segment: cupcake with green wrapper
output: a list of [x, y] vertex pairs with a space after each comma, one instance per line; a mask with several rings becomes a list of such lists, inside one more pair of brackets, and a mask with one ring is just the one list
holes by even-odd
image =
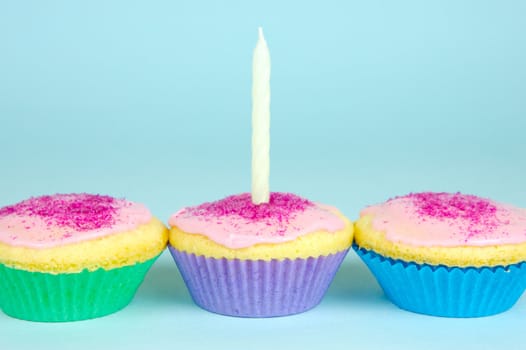
[[167, 230], [159, 220], [153, 217], [147, 208], [141, 204], [108, 196], [87, 194], [58, 194], [31, 198], [13, 205], [0, 208], [0, 307], [4, 313], [16, 318], [33, 321], [52, 322], [74, 321], [95, 318], [114, 313], [129, 304], [151, 265], [164, 249], [167, 242]]
[[359, 219], [355, 224], [355, 239], [353, 247], [375, 276], [389, 299], [402, 309], [429, 315], [449, 317], [480, 317], [501, 313], [512, 307], [526, 289], [526, 210], [488, 199], [459, 193], [444, 193], [424, 192], [393, 198], [384, 203], [367, 207], [362, 211]]

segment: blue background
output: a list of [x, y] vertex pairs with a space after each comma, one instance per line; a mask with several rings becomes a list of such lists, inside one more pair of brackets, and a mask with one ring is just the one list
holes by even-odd
[[[89, 1], [5, 1], [0, 3], [0, 207], [32, 196], [60, 192], [85, 192], [109, 194], [144, 203], [163, 221], [179, 208], [250, 190], [250, 162], [251, 62], [259, 25], [263, 26], [272, 57], [271, 190], [291, 192], [338, 207], [353, 220], [364, 206], [413, 191], [462, 191], [526, 207], [526, 139], [526, 3], [522, 1], [336, 1]], [[519, 348], [526, 325], [526, 301], [502, 315], [483, 319], [461, 320], [427, 317], [401, 311], [388, 302], [364, 266], [350, 253], [321, 306], [302, 315], [268, 320], [248, 320], [223, 317], [204, 312], [192, 304], [175, 267], [166, 254], [155, 264], [132, 304], [120, 313], [101, 319], [69, 324], [36, 324], [15, 320], [0, 314], [0, 347], [52, 349], [74, 343], [81, 349], [127, 346], [137, 350], [149, 344], [199, 347], [211, 342], [219, 348], [238, 347], [267, 348], [285, 346], [348, 348], [357, 347], [403, 349], [457, 347], [487, 349], [498, 347]]]

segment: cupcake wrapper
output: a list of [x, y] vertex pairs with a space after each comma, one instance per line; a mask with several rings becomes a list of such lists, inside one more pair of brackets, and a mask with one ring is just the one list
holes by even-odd
[[129, 304], [147, 272], [157, 258], [157, 257], [141, 263], [108, 270], [100, 269], [93, 271], [84, 270], [78, 273], [62, 273], [56, 274], [27, 271], [8, 267], [0, 263], [0, 306], [7, 315], [24, 320], [46, 322], [59, 322], [74, 321], [95, 318], [114, 313]]
[[375, 276], [386, 295], [394, 304], [403, 309], [418, 313], [436, 316], [451, 317], [479, 317], [493, 315], [506, 311], [514, 305], [521, 295], [526, 287], [526, 263], [520, 263], [515, 265], [477, 268], [473, 267], [462, 268], [437, 265], [420, 264], [387, 258], [376, 253], [353, 245], [353, 248]]
[[169, 246], [170, 251], [182, 275], [191, 296], [196, 304], [206, 310], [223, 315], [243, 317], [269, 317], [282, 316], [300, 313], [310, 309], [319, 304], [323, 297], [346, 254], [348, 249], [334, 254], [314, 258], [278, 260], [274, 259], [269, 261], [259, 260], [219, 259], [186, 253]]

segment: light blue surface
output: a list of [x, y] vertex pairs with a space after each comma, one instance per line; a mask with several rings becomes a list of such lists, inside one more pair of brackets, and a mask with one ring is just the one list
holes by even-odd
[[[526, 138], [526, 3], [522, 1], [317, 1], [151, 1], [0, 1], [0, 207], [34, 195], [59, 192], [91, 192], [122, 196], [144, 203], [163, 220], [180, 207], [250, 190], [250, 119], [251, 59], [259, 25], [263, 25], [272, 56], [271, 190], [295, 192], [313, 200], [333, 204], [354, 220], [363, 206], [415, 190], [463, 191], [526, 207]], [[471, 320], [454, 320], [421, 316], [399, 310], [387, 301], [365, 267], [351, 251], [322, 305], [302, 316], [265, 320], [232, 319], [207, 313], [192, 305], [173, 263], [166, 254], [155, 264], [133, 303], [122, 312], [103, 319], [71, 324], [35, 324], [14, 320], [0, 314], [0, 349], [59, 349], [75, 343], [77, 349], [116, 348], [126, 343], [131, 350], [154, 344], [174, 348], [211, 343], [218, 348], [245, 347], [249, 341], [253, 348], [302, 347], [419, 349], [465, 348], [520, 348], [526, 324], [526, 302], [522, 299], [510, 312], [494, 317]]]

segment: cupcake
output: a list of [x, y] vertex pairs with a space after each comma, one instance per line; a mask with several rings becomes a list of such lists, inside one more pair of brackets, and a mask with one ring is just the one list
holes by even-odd
[[86, 194], [57, 194], [32, 198], [0, 209], [0, 307], [6, 314], [19, 319], [48, 322], [73, 321], [100, 317], [120, 310], [130, 302], [148, 270], [166, 245], [168, 236], [165, 226], [150, 214], [149, 210], [140, 204], [107, 196]]
[[521, 295], [526, 287], [526, 210], [480, 197], [458, 193], [442, 193], [424, 192], [393, 198], [382, 204], [370, 206], [362, 211], [359, 219], [355, 224], [355, 239], [353, 247], [375, 276], [388, 298], [400, 308], [422, 314], [450, 317], [477, 317], [498, 314], [512, 307]]
[[221, 200], [182, 209], [170, 218], [169, 248], [190, 293], [195, 303], [204, 309], [219, 314], [243, 317], [269, 317], [295, 314], [311, 309], [321, 301], [352, 242], [353, 226], [339, 211], [331, 207], [315, 203], [289, 193], [271, 193], [269, 203], [253, 204], [249, 193], [226, 197]]

